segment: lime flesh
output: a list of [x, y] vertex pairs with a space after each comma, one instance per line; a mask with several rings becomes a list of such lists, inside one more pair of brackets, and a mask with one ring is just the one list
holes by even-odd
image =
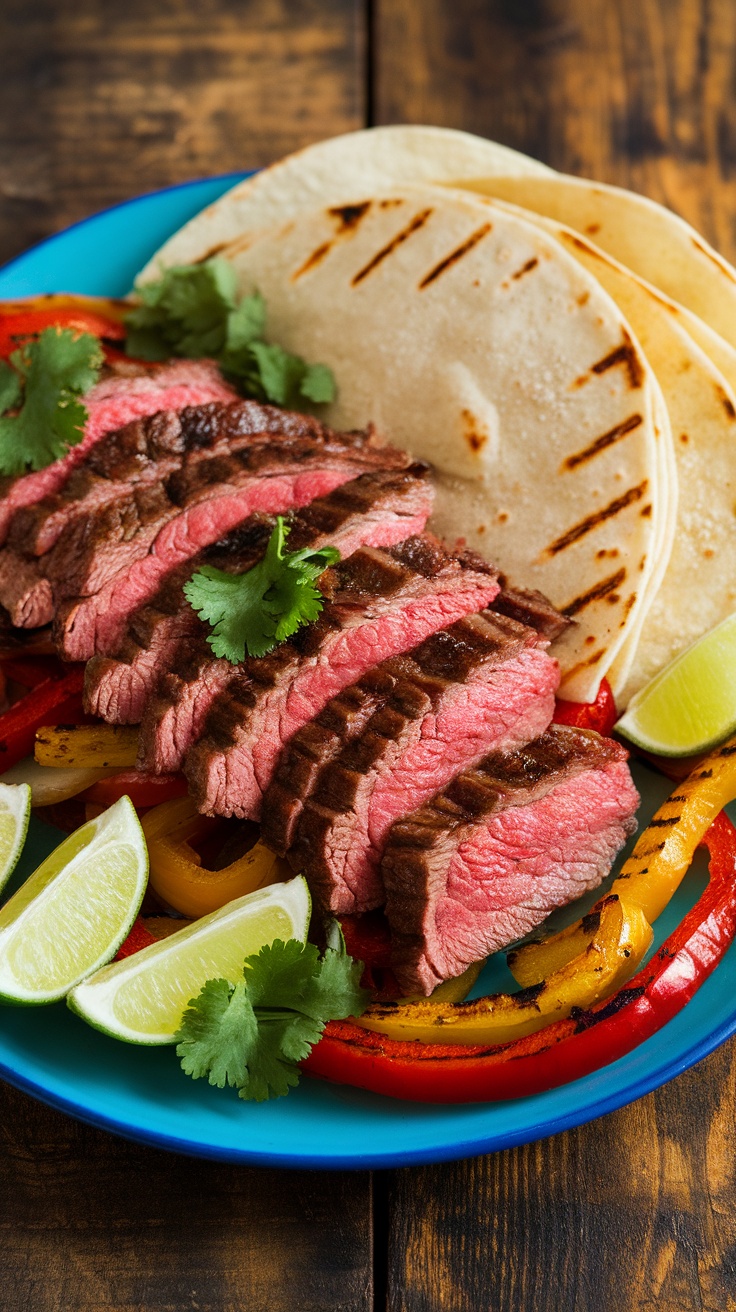
[[634, 697], [616, 727], [618, 732], [645, 751], [664, 756], [687, 756], [704, 752], [730, 736], [736, 729], [736, 612], [677, 657]]
[[0, 891], [4, 888], [16, 865], [24, 845], [27, 834], [31, 810], [31, 791], [27, 784], [15, 785], [0, 783]]
[[104, 968], [78, 986], [69, 996], [67, 1005], [88, 1023], [110, 1035], [132, 1043], [161, 1044], [173, 1042], [186, 1007], [208, 979], [223, 978], [235, 983], [241, 975], [245, 958], [277, 938], [306, 940], [311, 907], [306, 881], [299, 878], [250, 893], [126, 959]]
[[135, 810], [126, 796], [64, 840], [0, 911], [0, 998], [17, 1003], [46, 1003], [62, 998], [75, 984], [112, 957], [128, 933], [144, 895], [148, 872], [148, 858], [145, 842]]

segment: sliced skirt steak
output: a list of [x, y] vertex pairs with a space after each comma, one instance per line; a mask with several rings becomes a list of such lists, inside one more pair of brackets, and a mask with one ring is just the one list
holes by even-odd
[[468, 966], [531, 931], [552, 911], [599, 885], [626, 839], [636, 828], [635, 813], [639, 801], [621, 745], [588, 731], [552, 725], [536, 742], [509, 754], [492, 753], [473, 769], [463, 772], [429, 802], [392, 826], [383, 856], [382, 869], [393, 948], [393, 966], [402, 989], [429, 994], [441, 980], [461, 974]]
[[307, 504], [369, 469], [402, 469], [410, 463], [405, 454], [379, 444], [372, 434], [336, 434], [324, 428], [314, 436], [276, 437], [272, 442], [251, 442], [231, 454], [198, 461], [194, 466], [176, 471], [160, 485], [133, 488], [129, 496], [71, 523], [47, 558], [46, 571], [53, 584], [56, 608], [55, 634], [61, 655], [70, 660], [89, 659], [94, 653], [113, 654], [122, 642], [130, 613], [154, 597], [164, 578], [175, 568], [216, 542], [254, 512], [281, 513]]
[[16, 511], [58, 491], [75, 468], [84, 461], [92, 448], [107, 433], [120, 428], [137, 418], [163, 410], [178, 410], [186, 406], [197, 406], [211, 402], [230, 402], [236, 394], [225, 381], [215, 363], [207, 360], [181, 360], [153, 366], [140, 366], [132, 363], [110, 366], [105, 377], [84, 396], [88, 416], [82, 441], [70, 449], [67, 455], [41, 470], [32, 472], [11, 480], [0, 480], [0, 546], [5, 542]]
[[491, 610], [466, 618], [430, 637], [411, 653], [383, 662], [296, 734], [283, 755], [264, 801], [262, 827], [264, 840], [307, 877], [319, 905], [340, 914], [362, 912], [382, 905], [385, 899], [380, 870], [382, 852], [393, 822], [425, 803], [462, 770], [482, 759], [490, 750], [508, 752], [539, 736], [551, 722], [560, 667], [541, 647], [538, 632]]
[[[432, 536], [413, 537], [391, 550], [361, 549], [322, 576], [328, 599], [319, 620], [260, 660], [248, 660], [237, 675], [208, 666], [205, 696], [212, 704], [203, 739], [188, 751], [186, 769], [193, 794], [202, 812], [256, 819], [260, 817], [262, 798], [271, 781], [281, 750], [301, 727], [321, 711], [329, 700], [381, 661], [410, 649], [463, 616], [485, 608], [498, 592], [497, 571], [473, 553], [451, 552]], [[218, 681], [222, 689], [213, 701], [213, 685]]]
[[[105, 524], [118, 528], [118, 520], [128, 523], [142, 507], [150, 526], [159, 507], [167, 503], [161, 486], [175, 472], [191, 486], [196, 463], [235, 453], [257, 443], [273, 444], [275, 439], [323, 440], [326, 430], [315, 418], [250, 401], [241, 401], [227, 407], [219, 403], [182, 409], [181, 413], [162, 411], [104, 436], [88, 454], [84, 462], [73, 471], [61, 491], [15, 513], [6, 549], [0, 552], [0, 600], [18, 626], [29, 627], [51, 622], [55, 601], [75, 590], [72, 567], [91, 539], [105, 533]], [[81, 577], [75, 586], [83, 586]]]
[[[202, 636], [203, 625], [183, 596], [183, 585], [203, 563], [235, 574], [249, 569], [262, 556], [276, 521], [274, 516], [256, 515], [198, 556], [170, 574], [150, 604], [135, 612], [129, 621], [125, 641], [115, 657], [94, 657], [87, 665], [85, 687], [87, 709], [112, 723], [139, 723], [161, 672], [178, 668], [180, 645]], [[346, 557], [361, 545], [388, 546], [422, 530], [431, 511], [433, 491], [427, 466], [416, 464], [403, 471], [364, 474], [291, 515], [288, 550], [332, 544]]]

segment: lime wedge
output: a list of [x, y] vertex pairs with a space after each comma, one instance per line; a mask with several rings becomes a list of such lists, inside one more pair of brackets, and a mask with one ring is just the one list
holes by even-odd
[[44, 861], [0, 911], [0, 998], [10, 1002], [34, 1004], [52, 1002], [64, 996], [73, 986], [112, 957], [128, 933], [143, 898], [148, 874], [148, 855], [140, 824], [130, 800], [124, 796], [104, 813], [69, 836]]
[[4, 888], [17, 863], [26, 839], [31, 811], [31, 791], [27, 784], [18, 786], [0, 782], [0, 891]]
[[68, 999], [69, 1007], [95, 1028], [127, 1042], [142, 1044], [161, 1044], [173, 1042], [186, 1007], [208, 979], [223, 978], [235, 983], [242, 972], [244, 959], [275, 939], [306, 938], [312, 904], [305, 880], [300, 876], [286, 883], [273, 885], [243, 896], [168, 937], [119, 962], [105, 967], [74, 989]]
[[632, 699], [625, 713], [616, 725], [617, 731], [644, 750], [662, 756], [689, 756], [708, 750], [736, 731], [736, 612], [680, 654]]

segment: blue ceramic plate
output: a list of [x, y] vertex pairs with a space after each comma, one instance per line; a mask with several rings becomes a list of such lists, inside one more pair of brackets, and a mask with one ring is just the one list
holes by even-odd
[[[183, 1076], [173, 1050], [136, 1048], [116, 1042], [89, 1028], [62, 1006], [0, 1010], [0, 1075], [15, 1086], [80, 1119], [131, 1138], [178, 1151], [242, 1163], [318, 1168], [391, 1166], [458, 1158], [527, 1142], [582, 1123], [629, 1103], [690, 1067], [736, 1031], [736, 948], [732, 948], [684, 1011], [634, 1052], [592, 1075], [549, 1093], [510, 1102], [457, 1107], [436, 1107], [396, 1102], [357, 1090], [306, 1080], [285, 1099], [262, 1105], [242, 1104], [233, 1092], [217, 1090]], [[103, 212], [42, 243], [0, 271], [0, 297], [7, 298], [60, 290], [116, 295], [126, 293], [137, 270], [172, 231], [238, 180], [234, 175], [164, 190]], [[697, 898], [705, 880], [704, 867], [695, 867], [657, 926], [660, 942]], [[59, 833], [35, 821], [15, 884], [25, 877], [59, 840]], [[639, 766], [635, 772], [643, 799], [640, 817], [643, 824], [669, 790], [663, 778]], [[509, 986], [511, 979], [500, 956], [488, 964], [479, 991]], [[568, 921], [581, 913], [578, 906], [566, 912]]]

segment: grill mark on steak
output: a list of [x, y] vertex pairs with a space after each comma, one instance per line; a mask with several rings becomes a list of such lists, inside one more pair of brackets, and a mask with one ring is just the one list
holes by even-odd
[[615, 853], [635, 827], [633, 816], [638, 800], [626, 764], [626, 752], [617, 744], [584, 730], [552, 725], [538, 740], [510, 754], [492, 753], [473, 769], [463, 772], [432, 800], [392, 826], [382, 864], [388, 917], [393, 939], [392, 962], [402, 987], [429, 992], [439, 980], [460, 973], [468, 964], [529, 931], [552, 910], [598, 884], [610, 868]]
[[[0, 603], [7, 607], [18, 626], [29, 627], [51, 622], [54, 612], [54, 589], [48, 581], [59, 574], [58, 558], [63, 564], [73, 557], [74, 524], [120, 501], [125, 515], [128, 503], [137, 497], [134, 489], [160, 482], [179, 468], [190, 468], [219, 449], [222, 454], [235, 451], [246, 444], [271, 440], [277, 436], [314, 436], [322, 429], [316, 420], [251, 401], [235, 402], [236, 422], [221, 403], [183, 410], [180, 414], [163, 411], [135, 422], [102, 438], [91, 450], [84, 464], [73, 470], [62, 491], [14, 514], [7, 547], [0, 557]], [[63, 540], [56, 556], [50, 553], [63, 534]], [[99, 534], [105, 533], [105, 520], [100, 520]]]
[[[150, 604], [133, 613], [125, 639], [115, 658], [95, 657], [88, 663], [85, 682], [87, 709], [113, 722], [136, 723], [141, 719], [147, 699], [153, 694], [161, 670], [177, 667], [179, 643], [202, 635], [203, 625], [184, 598], [182, 588], [195, 569], [206, 563], [229, 572], [243, 572], [261, 558], [276, 522], [275, 516], [254, 515], [224, 538], [169, 574]], [[421, 531], [431, 510], [433, 490], [427, 466], [417, 462], [404, 471], [367, 473], [341, 486], [327, 496], [317, 499], [290, 517], [289, 550], [333, 544], [346, 556], [362, 544], [387, 545], [401, 540], [410, 532]]]
[[407, 651], [433, 633], [463, 616], [488, 606], [498, 591], [495, 569], [471, 552], [451, 552], [429, 534], [411, 538], [391, 550], [362, 549], [324, 574], [319, 584], [327, 600], [319, 620], [260, 660], [249, 660], [235, 676], [224, 674], [207, 721], [206, 738], [189, 751], [186, 766], [195, 797], [206, 812], [256, 817], [282, 746], [338, 692], [364, 674], [381, 659]]
[[[384, 706], [392, 705], [396, 689], [400, 698], [411, 697], [410, 684], [435, 706], [458, 684], [464, 684], [485, 669], [486, 675], [518, 656], [530, 644], [545, 646], [566, 627], [566, 622], [539, 593], [527, 594], [504, 587], [484, 614], [460, 619], [456, 624], [431, 636], [408, 655], [390, 658], [332, 699], [315, 719], [298, 731], [281, 757], [265, 801], [262, 826], [264, 840], [283, 857], [295, 840], [297, 822], [308, 799], [314, 795], [328, 763], [338, 760], [346, 768], [355, 769], [347, 749], [372, 721], [373, 732], [381, 733], [381, 722], [374, 719]], [[552, 711], [538, 729], [545, 729]]]
[[214, 401], [227, 402], [235, 399], [235, 392], [224, 380], [214, 362], [205, 360], [179, 360], [145, 367], [126, 361], [106, 367], [100, 380], [83, 398], [88, 415], [82, 441], [70, 449], [64, 457], [41, 470], [3, 481], [0, 485], [0, 546], [4, 543], [14, 515], [18, 510], [58, 491], [75, 468], [85, 460], [98, 441], [108, 432], [119, 429], [134, 419], [163, 410], [175, 410]]
[[288, 745], [264, 800], [262, 830], [265, 841], [282, 855], [287, 852], [293, 868], [305, 874], [320, 906], [340, 913], [361, 912], [384, 902], [379, 860], [392, 821], [429, 799], [459, 771], [484, 757], [491, 747], [511, 750], [543, 731], [551, 720], [559, 677], [559, 666], [540, 649], [540, 634], [490, 610], [462, 620], [432, 636], [408, 655], [385, 661], [350, 690], [354, 701], [358, 691], [373, 709], [363, 724], [363, 705], [352, 718], [335, 700], [307, 731], [299, 731]]
[[220, 445], [225, 452], [239, 439], [281, 435], [314, 435], [321, 427], [310, 417], [283, 412], [255, 401], [236, 402], [239, 421], [237, 425], [230, 422], [222, 404], [185, 408], [179, 413], [168, 410], [144, 417], [106, 435], [91, 449], [83, 464], [75, 469], [60, 492], [18, 512], [14, 518], [8, 540], [10, 544], [30, 554], [41, 555], [52, 547], [66, 520], [107, 499], [124, 493], [131, 484], [161, 480], [183, 463], [195, 460]]
[[[191, 468], [178, 470], [159, 489], [133, 489], [129, 497], [75, 522], [54, 549], [54, 568], [47, 566], [61, 604], [54, 625], [60, 648], [67, 659], [87, 659], [95, 653], [112, 654], [122, 639], [129, 614], [154, 596], [165, 575], [258, 510], [279, 513], [304, 505], [367, 470], [405, 468], [409, 462], [406, 454], [380, 444], [373, 433], [339, 434], [320, 427], [314, 437], [280, 437], [273, 441], [250, 443], [231, 455], [203, 460]], [[77, 598], [64, 600], [76, 591]]]

